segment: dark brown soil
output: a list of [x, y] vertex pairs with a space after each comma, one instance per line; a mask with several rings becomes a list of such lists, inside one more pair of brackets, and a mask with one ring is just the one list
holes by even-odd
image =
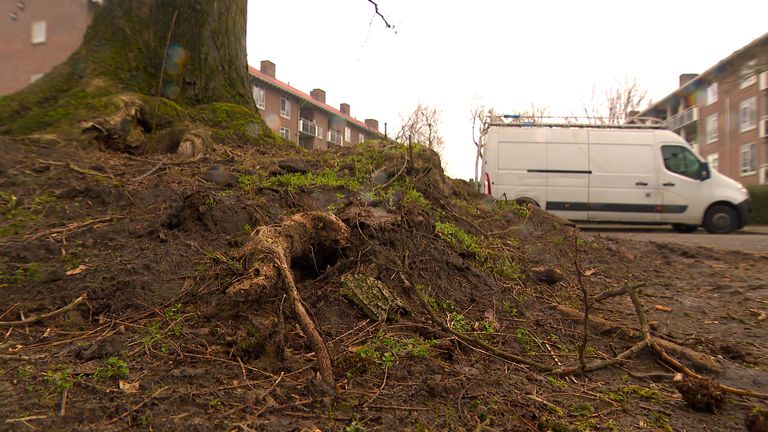
[[[768, 256], [583, 235], [545, 212], [486, 201], [466, 184], [444, 178], [435, 154], [420, 149], [411, 165], [400, 146], [369, 145], [326, 152], [264, 156], [250, 149], [220, 146], [202, 159], [181, 161], [167, 155], [134, 156], [89, 149], [43, 137], [18, 140], [0, 138], [0, 321], [8, 323], [59, 309], [86, 293], [88, 300], [71, 311], [33, 323], [0, 326], [0, 430], [91, 431], [155, 430], [182, 431], [389, 430], [610, 431], [637, 430], [742, 431], [753, 406], [766, 406], [760, 400], [729, 395], [715, 414], [690, 410], [672, 383], [673, 369], [647, 349], [622, 364], [582, 375], [557, 375], [507, 359], [498, 352], [519, 356], [548, 368], [577, 366], [584, 323], [555, 310], [557, 305], [583, 311], [579, 268], [590, 299], [606, 290], [644, 282], [641, 295], [653, 335], [713, 357], [714, 367], [704, 370], [684, 357], [678, 360], [722, 384], [759, 392], [768, 390], [768, 319]], [[248, 264], [234, 259], [256, 229], [308, 210], [332, 211], [351, 229], [349, 246], [315, 251], [290, 263], [299, 291], [332, 356], [335, 388], [329, 388], [317, 375], [315, 356], [280, 287], [233, 297], [224, 291], [245, 274]], [[611, 358], [637, 342], [638, 321], [628, 295], [593, 304], [590, 314], [613, 322], [621, 330], [590, 335], [584, 354], [587, 364]], [[383, 323], [372, 320], [341, 292], [353, 275], [379, 281], [399, 302]], [[248, 186], [247, 176], [264, 176], [256, 186]], [[324, 180], [298, 184], [309, 173]], [[557, 278], [534, 277], [530, 274], [558, 274]]]

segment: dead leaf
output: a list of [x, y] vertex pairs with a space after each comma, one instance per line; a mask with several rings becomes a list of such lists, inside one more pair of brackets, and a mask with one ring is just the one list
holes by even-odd
[[76, 275], [83, 272], [87, 267], [85, 264], [81, 264], [81, 265], [74, 269], [67, 271], [65, 274], [68, 276]]
[[589, 269], [583, 272], [583, 276], [588, 277], [596, 273], [598, 271], [595, 269]]
[[671, 307], [660, 305], [656, 305], [655, 308], [657, 311], [668, 312], [672, 312], [673, 309]]
[[129, 383], [129, 382], [123, 380], [119, 380], [119, 388], [125, 392], [126, 393], [136, 393], [139, 391], [139, 387], [141, 380], [139, 380], [133, 383]]

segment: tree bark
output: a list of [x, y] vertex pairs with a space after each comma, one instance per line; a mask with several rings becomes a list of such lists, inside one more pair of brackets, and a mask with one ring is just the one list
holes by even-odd
[[247, 0], [108, 0], [95, 15], [81, 46], [68, 62], [91, 77], [98, 77], [112, 81], [123, 91], [166, 97], [184, 106], [191, 106], [216, 102], [224, 102], [248, 105], [253, 105], [249, 92], [246, 57], [246, 30]]

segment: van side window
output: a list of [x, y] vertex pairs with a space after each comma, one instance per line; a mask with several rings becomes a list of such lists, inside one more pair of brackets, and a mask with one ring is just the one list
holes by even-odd
[[700, 180], [702, 175], [702, 170], [701, 163], [697, 157], [688, 149], [681, 146], [665, 145], [661, 147], [665, 166], [668, 171], [696, 180]]

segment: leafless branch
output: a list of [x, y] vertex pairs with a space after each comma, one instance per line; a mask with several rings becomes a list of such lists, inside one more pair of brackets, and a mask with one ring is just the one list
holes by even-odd
[[377, 3], [372, 0], [368, 0], [374, 7], [375, 11], [375, 15], [379, 16], [385, 25], [385, 27], [389, 29], [393, 29], [394, 28], [393, 24], [392, 26], [380, 11], [379, 12], [379, 7]]

